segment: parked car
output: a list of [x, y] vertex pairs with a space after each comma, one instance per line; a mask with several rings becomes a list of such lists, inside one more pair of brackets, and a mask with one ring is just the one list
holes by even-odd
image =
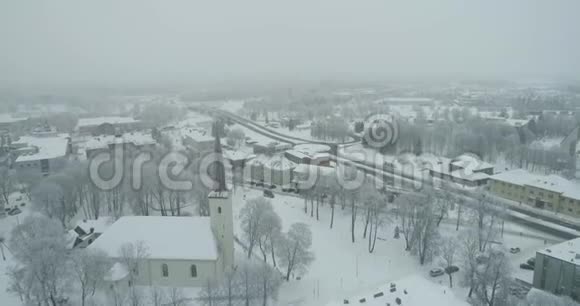
[[17, 207], [12, 208], [9, 212], [8, 210], [8, 215], [12, 215], [11, 216], [20, 214], [22, 211]]
[[445, 273], [450, 274], [454, 273], [459, 271], [459, 267], [457, 266], [450, 266], [445, 268]]
[[532, 257], [530, 258], [525, 262], [529, 265], [533, 267], [535, 267], [535, 257]]
[[270, 189], [275, 189], [276, 187], [276, 185], [272, 184], [268, 186]]
[[274, 198], [274, 193], [273, 195], [272, 191], [268, 190], [264, 190], [263, 192], [263, 196], [269, 198]]
[[264, 187], [264, 183], [262, 182], [256, 182], [255, 186], [256, 184], [256, 187]]
[[519, 253], [520, 252], [520, 248], [518, 247], [514, 247], [510, 248], [510, 253], [515, 254]]
[[486, 264], [488, 261], [488, 257], [487, 257], [484, 255], [480, 255], [476, 257], [476, 263], [479, 264]]
[[437, 277], [445, 274], [445, 273], [444, 269], [440, 268], [432, 268], [429, 273], [431, 277]]
[[521, 269], [530, 270], [534, 270], [534, 267], [531, 265], [527, 263], [522, 263], [521, 265], [520, 263], [520, 267]]
[[256, 182], [254, 181], [250, 181], [250, 185], [254, 186], [255, 184], [256, 186]]

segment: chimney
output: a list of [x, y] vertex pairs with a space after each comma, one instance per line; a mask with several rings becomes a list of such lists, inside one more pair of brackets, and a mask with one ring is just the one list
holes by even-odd
[[94, 227], [91, 227], [90, 230], [89, 234], [90, 232], [90, 234], [94, 233]]

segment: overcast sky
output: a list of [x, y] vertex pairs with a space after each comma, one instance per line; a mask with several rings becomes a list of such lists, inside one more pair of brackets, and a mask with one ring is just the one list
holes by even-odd
[[0, 0], [0, 81], [24, 83], [115, 83], [211, 81], [284, 78], [291, 79], [364, 79], [402, 77], [442, 77], [531, 78], [580, 77], [580, 0], [488, 0], [484, 1], [448, 0], [402, 1], [354, 0], [231, 1], [67, 0]]

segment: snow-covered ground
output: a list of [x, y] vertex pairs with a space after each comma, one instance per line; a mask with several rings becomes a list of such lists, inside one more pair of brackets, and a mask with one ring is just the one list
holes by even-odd
[[[330, 216], [330, 209], [327, 205], [320, 207], [320, 221], [303, 212], [304, 199], [295, 196], [276, 194], [272, 202], [276, 211], [282, 219], [285, 231], [292, 223], [299, 222], [307, 223], [311, 228], [313, 237], [312, 249], [316, 259], [304, 275], [295, 274], [292, 280], [282, 285], [277, 305], [287, 305], [316, 306], [360, 296], [379, 288], [412, 275], [424, 278], [425, 281], [448, 287], [446, 277], [430, 278], [427, 271], [442, 264], [437, 260], [424, 266], [420, 266], [417, 258], [404, 251], [404, 239], [393, 239], [394, 228], [397, 224], [395, 220], [388, 222], [380, 231], [375, 250], [372, 254], [368, 252], [368, 240], [362, 238], [362, 220], [357, 220], [355, 232], [356, 242], [352, 244], [350, 233], [350, 211], [347, 207], [344, 211], [336, 206], [333, 230], [329, 228]], [[500, 241], [506, 248], [519, 247], [522, 251], [517, 254], [508, 254], [512, 260], [513, 276], [528, 282], [532, 280], [533, 271], [520, 270], [519, 265], [534, 255], [536, 250], [561, 241], [557, 238], [517, 224], [505, 223], [504, 236]], [[19, 299], [6, 291], [8, 280], [5, 273], [14, 262], [9, 252], [5, 251], [8, 261], [0, 261], [0, 305], [20, 305]], [[262, 195], [262, 190], [237, 188], [233, 196], [235, 230], [238, 237], [242, 237], [239, 225], [239, 212], [248, 199]], [[27, 203], [22, 214], [0, 219], [0, 233], [8, 240], [9, 231], [30, 212], [25, 196], [15, 192], [11, 197], [11, 203]], [[444, 220], [441, 226], [441, 233], [446, 236], [458, 235], [455, 229], [455, 216], [453, 210], [448, 219]], [[466, 292], [463, 288], [454, 288], [453, 294], [463, 300]], [[199, 289], [191, 288], [183, 291], [188, 297], [195, 297]], [[238, 248], [237, 261], [243, 260], [244, 256]], [[469, 224], [465, 216], [461, 223], [463, 227]], [[23, 200], [16, 201], [21, 195]], [[295, 280], [299, 275], [301, 280]]]
[[[359, 295], [410, 275], [421, 275], [430, 281], [448, 286], [446, 277], [430, 278], [427, 273], [432, 267], [440, 265], [438, 261], [420, 266], [417, 258], [404, 251], [404, 240], [393, 238], [395, 222], [390, 222], [381, 229], [374, 253], [370, 254], [367, 249], [368, 240], [362, 238], [362, 221], [358, 220], [355, 231], [356, 242], [352, 244], [350, 233], [350, 213], [347, 207], [343, 212], [337, 205], [335, 212], [334, 229], [329, 229], [330, 211], [328, 206], [320, 207], [320, 221], [303, 212], [304, 199], [298, 197], [276, 194], [272, 202], [276, 211], [282, 219], [285, 230], [294, 222], [304, 222], [311, 227], [313, 238], [312, 250], [316, 258], [305, 275], [300, 275], [302, 280], [292, 280], [282, 286], [279, 299], [279, 305], [321, 305], [346, 298]], [[504, 229], [503, 243], [507, 249], [518, 246], [522, 251], [518, 254], [511, 254], [514, 276], [526, 281], [531, 281], [533, 272], [519, 269], [519, 264], [535, 254], [536, 250], [545, 247], [544, 240], [549, 244], [560, 242], [558, 239], [534, 230], [516, 224], [506, 223]], [[235, 213], [234, 220], [239, 223], [238, 212], [247, 200], [261, 195], [260, 190], [246, 189], [238, 189], [234, 196]], [[441, 225], [442, 235], [456, 235], [454, 215], [450, 213], [450, 219]], [[466, 292], [461, 288], [453, 290], [462, 295]], [[235, 235], [241, 236], [238, 223]], [[465, 221], [461, 225], [470, 223]], [[242, 197], [246, 194], [246, 200]]]
[[[0, 219], [0, 237], [4, 237], [6, 245], [7, 245], [10, 238], [10, 232], [19, 222], [32, 213], [29, 207], [30, 202], [28, 201], [27, 197], [19, 192], [14, 192], [9, 197], [9, 204], [5, 207], [11, 207], [18, 205], [22, 212], [22, 213], [12, 216], [6, 215], [6, 217]], [[7, 250], [6, 246], [2, 246], [6, 260], [2, 259], [0, 253], [0, 305], [12, 306], [21, 305], [21, 303], [18, 297], [7, 291], [9, 284], [9, 280], [6, 274], [11, 266], [15, 265], [15, 261], [9, 250]], [[20, 206], [21, 203], [25, 203], [24, 207]]]

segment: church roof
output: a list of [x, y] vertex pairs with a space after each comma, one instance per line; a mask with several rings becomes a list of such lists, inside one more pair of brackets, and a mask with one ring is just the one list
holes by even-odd
[[134, 243], [142, 241], [147, 248], [148, 258], [153, 259], [212, 260], [217, 260], [218, 256], [217, 242], [212, 231], [209, 217], [180, 217], [158, 216], [123, 216], [113, 224], [89, 246], [90, 248], [101, 249], [111, 257], [115, 258], [120, 256], [119, 252], [122, 246], [128, 243]]

